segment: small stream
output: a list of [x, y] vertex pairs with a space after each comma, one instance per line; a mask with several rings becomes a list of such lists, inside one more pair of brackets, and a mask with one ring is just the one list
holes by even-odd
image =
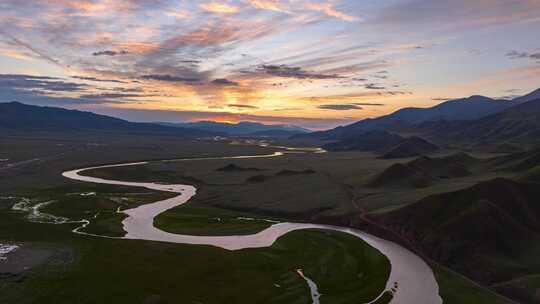
[[319, 293], [317, 284], [309, 278], [305, 276], [302, 269], [297, 269], [296, 271], [299, 275], [302, 278], [306, 281], [310, 290], [311, 297], [312, 301], [312, 304], [320, 304], [320, 300], [321, 294]]

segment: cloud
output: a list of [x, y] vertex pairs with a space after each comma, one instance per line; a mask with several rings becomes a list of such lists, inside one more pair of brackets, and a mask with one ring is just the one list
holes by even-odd
[[232, 14], [237, 13], [240, 11], [240, 7], [235, 6], [224, 3], [210, 2], [212, 3], [208, 3], [202, 4], [199, 7], [203, 10], [207, 12], [222, 14]]
[[27, 75], [23, 74], [0, 74], [0, 80], [7, 80], [5, 79], [12, 80], [61, 80], [61, 78], [46, 76]]
[[324, 105], [319, 105], [318, 108], [321, 109], [331, 110], [342, 111], [355, 110], [359, 110], [363, 108], [356, 104], [326, 104]]
[[367, 89], [374, 90], [384, 90], [387, 88], [385, 87], [374, 83], [370, 83], [363, 86]]
[[285, 124], [300, 125], [306, 128], [318, 130], [340, 125], [351, 123], [355, 119], [347, 118], [316, 118], [294, 117], [280, 116], [258, 115], [225, 112], [191, 111], [157, 110], [144, 109], [146, 110], [105, 107], [96, 107], [93, 111], [101, 114], [110, 115], [134, 121], [149, 122], [161, 121], [166, 122], [198, 121], [203, 120], [218, 120], [237, 121], [255, 121], [267, 124]]
[[511, 59], [525, 59], [538, 60], [540, 63], [540, 52], [527, 52], [525, 51], [521, 52], [514, 50], [511, 51], [506, 53], [505, 56]]
[[106, 50], [104, 51], [100, 51], [92, 53], [93, 56], [110, 56], [125, 55], [129, 54], [129, 52], [125, 50], [115, 51], [110, 50]]
[[386, 7], [380, 13], [375, 15], [368, 20], [367, 24], [379, 26], [394, 26], [402, 30], [414, 28], [432, 31], [440, 31], [453, 32], [471, 29], [475, 30], [515, 23], [522, 23], [537, 20], [540, 13], [540, 2], [533, 0], [460, 0], [444, 1], [422, 0], [413, 0], [411, 1], [401, 1]]
[[354, 105], [363, 106], [383, 106], [386, 104], [378, 103], [363, 103], [359, 102], [361, 103], [354, 103]]
[[283, 3], [279, 0], [248, 0], [249, 3], [254, 7], [258, 9], [264, 10], [268, 10], [278, 12], [283, 12], [288, 13], [286, 9], [283, 8]]
[[240, 84], [237, 82], [222, 78], [218, 79], [214, 79], [211, 83], [216, 85], [229, 86], [237, 86]]
[[80, 98], [85, 99], [114, 99], [131, 98], [148, 97], [153, 96], [157, 96], [155, 95], [142, 94], [124, 93], [100, 93], [98, 94], [89, 94], [81, 95]]
[[345, 21], [350, 22], [354, 22], [359, 20], [359, 18], [355, 16], [348, 15], [336, 9], [335, 9], [333, 5], [329, 3], [315, 3], [309, 2], [305, 4], [304, 4], [306, 8], [312, 10], [320, 12], [330, 17], [336, 18]]
[[179, 19], [187, 19], [193, 16], [192, 15], [190, 12], [183, 10], [178, 11], [174, 10], [173, 11], [169, 11], [165, 13], [168, 16], [173, 17]]
[[64, 81], [59, 78], [44, 76], [38, 76], [18, 74], [0, 74], [0, 88], [5, 89], [9, 89], [17, 91], [35, 91], [33, 92], [44, 94], [48, 92], [78, 92], [87, 89], [88, 85], [77, 83]]
[[179, 62], [183, 63], [194, 64], [198, 64], [202, 62], [201, 60], [182, 60]]
[[110, 79], [100, 79], [95, 77], [77, 76], [71, 76], [71, 78], [76, 79], [88, 81], [101, 82], [120, 83], [128, 83], [123, 81]]
[[257, 106], [241, 104], [227, 104], [228, 107], [243, 109], [258, 109], [258, 107]]
[[20, 47], [25, 49], [32, 53], [39, 58], [43, 59], [46, 61], [55, 65], [61, 66], [60, 62], [56, 59], [48, 55], [44, 52], [38, 49], [30, 44], [23, 41], [10, 34], [7, 33], [1, 29], [0, 30], [0, 35], [3, 35], [9, 39], [10, 39], [13, 44]]
[[336, 74], [328, 74], [320, 73], [305, 71], [300, 67], [296, 67], [285, 65], [261, 65], [257, 67], [257, 71], [266, 74], [278, 77], [290, 78], [305, 79], [333, 79], [344, 78]]
[[28, 60], [32, 58], [32, 57], [27, 54], [26, 53], [15, 50], [7, 49], [0, 49], [0, 56], [4, 56], [20, 60]]
[[[385, 104], [380, 103], [358, 102], [350, 102], [352, 103], [332, 104], [324, 104], [317, 106], [319, 109], [323, 109], [341, 111], [356, 110], [360, 110], [367, 106], [384, 106]], [[347, 99], [347, 96], [343, 96], [342, 99]], [[348, 96], [353, 98], [355, 97], [353, 96]], [[318, 98], [314, 98], [315, 101]], [[339, 98], [341, 97], [336, 97]]]
[[44, 105], [72, 105], [91, 104], [114, 103], [114, 101], [106, 100], [92, 100], [84, 98], [61, 96], [65, 93], [71, 94], [84, 92], [91, 88], [88, 85], [63, 81], [61, 78], [18, 74], [0, 74], [0, 91], [2, 92], [1, 101], [18, 101], [31, 104]]
[[202, 79], [187, 77], [180, 76], [166, 75], [168, 74], [162, 75], [153, 74], [151, 75], [145, 75], [141, 76], [142, 79], [169, 82], [181, 82], [194, 83], [202, 81], [200, 80]]

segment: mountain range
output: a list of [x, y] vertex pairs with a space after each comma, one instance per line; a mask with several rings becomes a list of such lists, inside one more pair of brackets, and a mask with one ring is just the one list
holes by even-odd
[[422, 124], [426, 125], [431, 122], [440, 122], [459, 121], [461, 125], [466, 125], [466, 122], [475, 121], [504, 111], [516, 106], [535, 100], [540, 99], [540, 88], [528, 94], [511, 100], [492, 99], [492, 98], [477, 95], [466, 98], [450, 100], [429, 108], [405, 108], [384, 116], [362, 120], [346, 126], [342, 126], [329, 130], [310, 133], [295, 136], [295, 138], [312, 138], [326, 140], [341, 140], [352, 137], [374, 130], [401, 131], [415, 127]]
[[123, 132], [151, 134], [163, 134], [190, 137], [223, 136], [239, 136], [285, 138], [295, 135], [309, 132], [309, 130], [297, 126], [281, 125], [269, 125], [253, 122], [240, 122], [235, 124], [207, 121], [184, 123], [169, 123], [165, 122], [147, 123], [137, 123], [95, 113], [76, 110], [70, 110], [61, 108], [29, 105], [18, 102], [0, 103], [0, 130], [21, 131], [27, 132], [32, 131], [80, 131]]
[[0, 130], [7, 131], [18, 131], [29, 132], [33, 131], [48, 132], [55, 132], [59, 131], [64, 132], [89, 131], [93, 132], [126, 133], [169, 135], [185, 137], [199, 137], [219, 135], [221, 133], [185, 128], [178, 128], [149, 123], [135, 123], [120, 119], [88, 112], [52, 107], [47, 107], [28, 105], [18, 102], [9, 102], [7, 103], [0, 103]]
[[160, 122], [159, 124], [168, 126], [186, 128], [223, 133], [230, 136], [242, 136], [265, 137], [289, 137], [296, 134], [301, 134], [309, 132], [309, 130], [300, 127], [287, 125], [269, 125], [253, 122], [245, 121], [237, 123], [226, 123], [210, 121], [197, 121], [199, 122], [177, 123], [172, 123]]
[[472, 143], [480, 144], [513, 141], [511, 142], [526, 142], [530, 144], [536, 143], [540, 138], [540, 99], [530, 101], [522, 102], [501, 112], [472, 121], [460, 121], [448, 122], [442, 121], [426, 124], [419, 127], [420, 131], [430, 138], [440, 138], [455, 141], [464, 141]]
[[[293, 138], [311, 138], [332, 141], [323, 147], [330, 151], [345, 151], [356, 150], [390, 154], [406, 157], [428, 154], [436, 151], [436, 148], [422, 149], [421, 145], [427, 147], [431, 144], [439, 146], [459, 148], [472, 147], [481, 147], [493, 149], [497, 146], [506, 145], [524, 145], [531, 148], [540, 143], [540, 89], [529, 94], [507, 101], [491, 99], [481, 96], [474, 96], [467, 98], [448, 101], [434, 107], [425, 109], [411, 108], [402, 109], [388, 115], [377, 118], [363, 120], [350, 125], [324, 131], [293, 136]], [[397, 153], [389, 153], [388, 149], [393, 145], [397, 146], [397, 135], [404, 137], [414, 135], [415, 143], [402, 146]]]

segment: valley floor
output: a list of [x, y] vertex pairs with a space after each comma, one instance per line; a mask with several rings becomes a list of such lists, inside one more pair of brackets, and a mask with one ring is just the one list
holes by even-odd
[[[0, 303], [89, 303], [104, 302], [127, 303], [174, 303], [180, 298], [186, 303], [310, 303], [308, 286], [295, 270], [299, 268], [319, 285], [322, 303], [360, 303], [372, 299], [384, 286], [389, 269], [388, 261], [373, 248], [347, 235], [315, 231], [300, 231], [288, 234], [269, 249], [252, 249], [232, 252], [210, 247], [98, 238], [73, 234], [71, 230], [82, 224], [68, 222], [93, 218], [85, 232], [114, 237], [123, 235], [121, 222], [125, 216], [116, 211], [170, 197], [168, 193], [118, 186], [84, 184], [63, 179], [60, 175], [64, 170], [99, 164], [153, 159], [261, 154], [271, 153], [280, 149], [163, 138], [143, 141], [136, 137], [119, 142], [114, 138], [99, 139], [99, 143], [83, 143], [74, 138], [53, 139], [47, 138], [29, 139], [14, 137], [1, 140], [11, 145], [0, 157], [10, 161], [0, 163], [1, 198], [0, 203], [0, 243], [18, 244], [21, 248], [9, 254], [7, 262], [0, 261]], [[86, 173], [93, 176], [141, 182], [185, 183], [196, 185], [199, 191], [189, 204], [177, 207], [157, 217], [154, 225], [169, 232], [201, 235], [250, 234], [270, 226], [268, 220], [328, 223], [354, 227], [370, 227], [366, 220], [417, 202], [426, 196], [466, 188], [494, 177], [512, 177], [513, 173], [485, 171], [480, 164], [472, 167], [476, 173], [460, 178], [436, 181], [426, 187], [406, 187], [396, 184], [380, 188], [369, 186], [370, 182], [397, 161], [377, 159], [368, 153], [347, 152], [320, 154], [290, 154], [277, 158], [232, 160], [152, 162], [144, 166], [102, 169]], [[450, 270], [432, 262], [445, 303], [510, 303], [510, 301]], [[27, 270], [16, 272], [3, 267], [20, 254], [32, 251], [45, 253]], [[37, 209], [12, 210], [24, 198], [29, 200], [28, 206], [51, 202]], [[495, 291], [503, 288], [493, 285]]]

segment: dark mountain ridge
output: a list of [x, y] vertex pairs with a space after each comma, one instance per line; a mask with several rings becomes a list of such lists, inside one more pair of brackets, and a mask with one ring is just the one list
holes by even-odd
[[476, 95], [466, 98], [451, 100], [442, 103], [429, 108], [405, 108], [384, 116], [362, 120], [346, 126], [341, 126], [330, 130], [315, 132], [307, 134], [296, 135], [295, 138], [313, 138], [325, 140], [337, 140], [352, 137], [373, 130], [402, 131], [422, 124], [427, 125], [434, 122], [436, 127], [438, 122], [459, 122], [458, 125], [462, 125], [466, 122], [478, 120], [504, 111], [527, 102], [540, 98], [540, 88], [526, 95], [514, 99], [510, 101], [506, 100], [494, 99], [488, 97]]
[[514, 105], [512, 102], [504, 100], [497, 100], [482, 96], [472, 96], [467, 98], [452, 100], [445, 102], [430, 108], [404, 108], [390, 114], [376, 118], [362, 120], [347, 126], [337, 128], [325, 131], [315, 132], [304, 135], [298, 135], [298, 137], [308, 137], [331, 140], [334, 139], [341, 139], [372, 130], [399, 130], [414, 125], [429, 121], [452, 120], [473, 120], [502, 111]]
[[64, 108], [37, 106], [29, 105], [18, 102], [9, 102], [7, 103], [0, 103], [0, 129], [11, 131], [21, 131], [25, 132], [40, 131], [68, 132], [83, 131], [118, 132], [124, 132], [150, 134], [158, 134], [190, 137], [209, 136], [217, 134], [205, 131], [170, 127], [149, 123], [136, 123], [116, 118], [84, 111], [63, 109]]

